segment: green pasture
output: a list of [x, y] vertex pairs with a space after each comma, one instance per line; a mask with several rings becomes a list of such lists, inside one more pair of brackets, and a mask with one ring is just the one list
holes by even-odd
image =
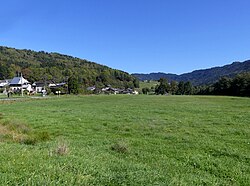
[[140, 86], [141, 87], [137, 89], [140, 91], [142, 91], [143, 88], [147, 88], [151, 89], [151, 87], [154, 87], [155, 89], [156, 85], [160, 84], [158, 83], [160, 82], [151, 80], [149, 81], [140, 81], [140, 85], [139, 83]]
[[250, 98], [202, 96], [166, 96], [100, 95], [98, 96], [74, 96], [56, 97], [45, 99], [33, 99], [29, 98], [12, 100], [8, 101], [0, 98], [0, 185], [231, 185], [249, 185], [250, 181]]
[[140, 81], [140, 88], [148, 88], [151, 89], [149, 88], [154, 87], [158, 84], [160, 83], [157, 81], [149, 80], [151, 81]]

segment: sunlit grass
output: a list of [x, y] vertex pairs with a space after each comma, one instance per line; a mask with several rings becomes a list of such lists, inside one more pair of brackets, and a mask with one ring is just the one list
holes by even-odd
[[46, 140], [38, 140], [35, 144], [31, 145], [9, 141], [0, 141], [0, 185], [13, 184], [58, 185], [207, 185], [248, 185], [250, 181], [250, 98], [224, 97], [180, 96], [128, 96], [116, 95], [114, 96], [76, 96], [37, 100], [16, 101], [8, 104], [4, 103], [0, 104], [1, 120], [16, 121], [24, 124], [34, 133], [47, 133], [50, 138]]

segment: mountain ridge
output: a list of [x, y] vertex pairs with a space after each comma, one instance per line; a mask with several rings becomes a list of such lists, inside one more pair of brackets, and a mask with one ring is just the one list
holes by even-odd
[[161, 78], [165, 78], [169, 80], [170, 81], [179, 81], [177, 82], [184, 81], [189, 81], [194, 85], [208, 85], [214, 83], [219, 80], [219, 78], [226, 76], [229, 77], [233, 77], [238, 74], [241, 73], [250, 71], [250, 60], [247, 60], [243, 62], [238, 62], [238, 61], [222, 66], [209, 68], [205, 69], [195, 70], [191, 72], [185, 73], [179, 75], [170, 73], [165, 73], [161, 72], [155, 73], [155, 72], [147, 74], [139, 73], [133, 73], [132, 75], [142, 81], [147, 80], [158, 80]]

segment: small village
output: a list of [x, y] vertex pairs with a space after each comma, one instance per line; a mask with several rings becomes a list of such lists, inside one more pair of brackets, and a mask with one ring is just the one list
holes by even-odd
[[[38, 81], [31, 83], [20, 74], [15, 77], [11, 79], [0, 80], [0, 93], [1, 93], [8, 96], [9, 97], [13, 95], [13, 94], [26, 95], [34, 95], [38, 94], [44, 96], [45, 96], [52, 93], [53, 94], [57, 95], [62, 94], [67, 94], [69, 93], [68, 89], [68, 85], [67, 82], [62, 82], [58, 83], [50, 82]], [[135, 95], [139, 94], [138, 91], [134, 90], [130, 88], [124, 89], [114, 88], [110, 85], [101, 88], [97, 88], [96, 86], [87, 87], [86, 90], [91, 94], [135, 94]]]

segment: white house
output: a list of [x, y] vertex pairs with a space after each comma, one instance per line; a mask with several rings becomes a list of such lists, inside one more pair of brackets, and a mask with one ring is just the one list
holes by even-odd
[[40, 93], [42, 93], [45, 89], [45, 83], [41, 81], [37, 81], [39, 82], [35, 82], [32, 84], [32, 88], [33, 88], [35, 92]]
[[7, 80], [0, 80], [0, 88], [4, 88], [4, 87], [9, 85], [9, 81]]
[[11, 81], [9, 85], [10, 89], [15, 92], [16, 91], [18, 91], [22, 89], [24, 90], [28, 90], [29, 92], [33, 90], [29, 82], [21, 76], [22, 77], [14, 77]]

